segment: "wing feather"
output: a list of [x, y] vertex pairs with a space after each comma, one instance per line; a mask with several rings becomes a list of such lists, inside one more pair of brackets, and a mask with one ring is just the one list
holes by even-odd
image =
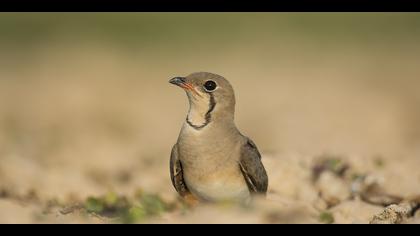
[[251, 193], [263, 194], [265, 195], [267, 191], [268, 185], [268, 177], [265, 169], [263, 165], [261, 160], [261, 156], [256, 146], [252, 140], [246, 137], [247, 141], [241, 148], [241, 155], [239, 165], [246, 182]]
[[185, 196], [190, 193], [186, 185], [184, 180], [183, 175], [182, 165], [178, 157], [178, 154], [177, 145], [175, 144], [172, 149], [170, 159], [170, 170], [171, 180], [173, 185], [176, 190], [181, 196]]

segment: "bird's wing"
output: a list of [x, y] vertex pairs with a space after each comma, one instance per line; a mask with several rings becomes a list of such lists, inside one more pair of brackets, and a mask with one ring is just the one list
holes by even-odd
[[183, 174], [182, 166], [180, 160], [179, 162], [178, 154], [177, 145], [175, 144], [172, 149], [170, 159], [170, 170], [171, 180], [173, 185], [176, 190], [181, 196], [186, 196], [189, 192], [189, 191], [184, 181]]
[[268, 186], [268, 177], [265, 169], [261, 161], [261, 156], [256, 146], [251, 139], [247, 138], [247, 142], [241, 147], [241, 154], [239, 163], [242, 174], [243, 174], [249, 189], [253, 193], [266, 194]]

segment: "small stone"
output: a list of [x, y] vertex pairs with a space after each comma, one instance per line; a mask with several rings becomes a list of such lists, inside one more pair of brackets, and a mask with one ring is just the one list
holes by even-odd
[[412, 208], [409, 203], [403, 203], [398, 205], [394, 204], [387, 207], [381, 212], [378, 214], [374, 215], [371, 221], [369, 222], [372, 224], [398, 224], [403, 222], [409, 215]]
[[316, 187], [320, 193], [321, 198], [326, 202], [329, 207], [334, 206], [347, 199], [350, 198], [351, 194], [350, 188], [346, 182], [346, 181], [340, 178], [330, 171], [322, 172], [316, 184]]
[[325, 210], [328, 208], [328, 204], [321, 198], [317, 198], [314, 203], [313, 205], [315, 209], [316, 208], [318, 210], [324, 211]]
[[415, 212], [414, 217], [415, 218], [416, 218], [420, 219], [420, 209], [419, 209]]

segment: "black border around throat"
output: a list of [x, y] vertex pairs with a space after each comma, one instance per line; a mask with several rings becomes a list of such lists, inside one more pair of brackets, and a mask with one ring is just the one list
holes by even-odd
[[188, 125], [197, 130], [199, 130], [207, 126], [211, 121], [211, 113], [214, 109], [216, 105], [216, 103], [214, 97], [212, 93], [208, 93], [210, 96], [209, 104], [209, 108], [205, 115], [205, 123], [201, 125], [195, 125], [191, 122], [188, 120], [188, 116], [186, 117], [186, 121]]

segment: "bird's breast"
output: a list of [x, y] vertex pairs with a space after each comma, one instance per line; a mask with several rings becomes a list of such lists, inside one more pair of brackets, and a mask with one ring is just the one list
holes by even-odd
[[215, 169], [208, 166], [207, 171], [204, 167], [202, 168], [193, 167], [184, 169], [184, 178], [187, 186], [192, 193], [202, 199], [211, 201], [232, 200], [238, 200], [249, 201], [250, 193], [246, 183], [237, 163], [225, 163], [225, 164]]
[[241, 200], [248, 201], [250, 194], [249, 190], [239, 166], [240, 150], [241, 145], [239, 137], [229, 130], [223, 129], [219, 130], [213, 129], [211, 126], [199, 131], [193, 131], [186, 127], [181, 133], [178, 143], [179, 158], [182, 164], [185, 182], [188, 188], [193, 194], [202, 199], [213, 201], [226, 200]]

